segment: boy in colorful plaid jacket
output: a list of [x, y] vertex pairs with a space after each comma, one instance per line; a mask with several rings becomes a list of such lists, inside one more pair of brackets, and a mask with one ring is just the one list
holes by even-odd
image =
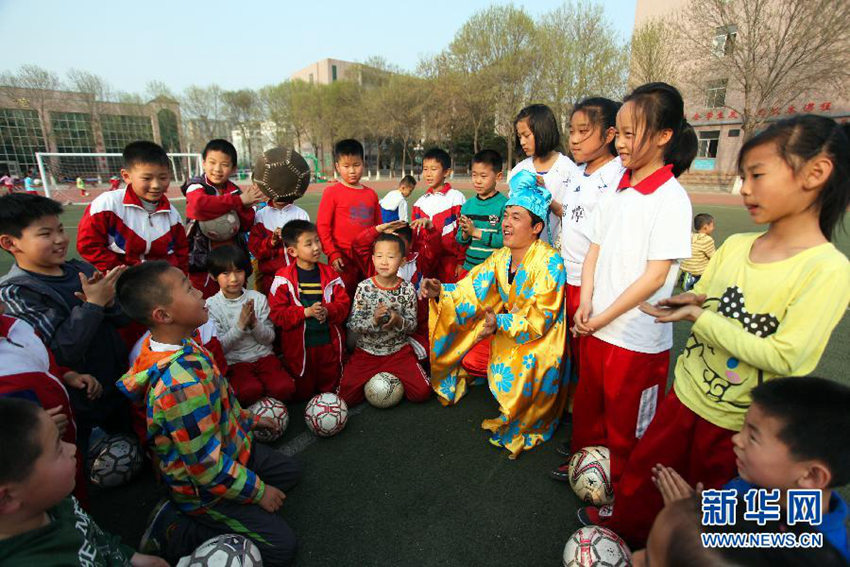
[[228, 383], [215, 365], [211, 353], [192, 340], [194, 330], [206, 321], [207, 313], [202, 296], [183, 272], [163, 261], [144, 263], [127, 270], [116, 284], [120, 304], [132, 318], [147, 325], [151, 332], [132, 368], [119, 382], [119, 388], [136, 403], [144, 404], [146, 410], [147, 440], [169, 492], [169, 498], [156, 508], [140, 547], [156, 551], [171, 561], [189, 553], [203, 541], [220, 534], [239, 533], [250, 538], [259, 546], [265, 565], [288, 565], [295, 558], [295, 534], [278, 513], [287, 492], [295, 485], [300, 474], [298, 466], [282, 453], [253, 442], [251, 429], [276, 429], [276, 424], [267, 418], [260, 418], [241, 408]]

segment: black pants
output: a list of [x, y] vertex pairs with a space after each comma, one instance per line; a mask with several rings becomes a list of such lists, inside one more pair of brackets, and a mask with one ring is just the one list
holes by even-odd
[[[256, 504], [243, 504], [223, 499], [201, 515], [181, 515], [180, 519], [169, 535], [165, 558], [174, 565], [181, 556], [189, 555], [204, 541], [221, 534], [235, 533], [249, 537], [259, 548], [265, 566], [281, 566], [290, 565], [294, 559], [296, 550], [296, 536], [279, 513], [269, 513]], [[280, 452], [258, 443], [253, 443], [251, 456], [247, 465], [261, 479], [268, 485], [274, 486], [286, 493], [297, 483], [301, 473], [300, 468], [294, 460]]]

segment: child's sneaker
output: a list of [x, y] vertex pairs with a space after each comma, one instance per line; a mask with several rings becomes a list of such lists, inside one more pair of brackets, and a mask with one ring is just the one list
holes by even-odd
[[145, 554], [162, 556], [165, 551], [168, 537], [170, 529], [176, 522], [179, 512], [168, 498], [164, 498], [156, 505], [149, 516], [148, 525], [141, 539], [139, 546], [139, 552]]
[[580, 523], [584, 526], [598, 525], [613, 514], [613, 505], [604, 505], [600, 507], [590, 506], [577, 509], [577, 516]]

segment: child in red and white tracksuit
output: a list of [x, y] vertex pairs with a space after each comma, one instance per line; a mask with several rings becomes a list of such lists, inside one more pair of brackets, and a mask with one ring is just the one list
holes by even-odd
[[[202, 155], [204, 172], [202, 176], [188, 180], [181, 190], [186, 197], [187, 235], [189, 246], [189, 274], [194, 287], [202, 292], [204, 298], [208, 298], [218, 292], [218, 283], [208, 274], [206, 260], [212, 248], [229, 244], [237, 246], [248, 252], [244, 236], [254, 225], [255, 215], [252, 205], [263, 200], [258, 188], [252, 186], [244, 192], [236, 185], [229, 180], [231, 174], [236, 170], [237, 154], [234, 146], [226, 140], [216, 139], [207, 143]], [[225, 241], [213, 241], [200, 230], [199, 222], [212, 220], [231, 212], [235, 213], [239, 220], [239, 229], [236, 235]]]
[[320, 262], [321, 246], [315, 225], [305, 220], [292, 220], [283, 228], [282, 237], [289, 253], [296, 261], [280, 269], [273, 280], [269, 295], [270, 319], [279, 329], [280, 345], [284, 367], [295, 380], [295, 400], [306, 400], [316, 394], [336, 391], [341, 374], [345, 337], [343, 325], [349, 311], [350, 301], [342, 279], [333, 268]]
[[466, 200], [463, 194], [445, 181], [451, 172], [451, 161], [449, 155], [443, 149], [435, 148], [425, 153], [423, 160], [423, 169], [422, 176], [428, 187], [426, 193], [417, 199], [413, 207], [412, 220], [426, 218], [431, 220], [436, 230], [440, 232], [442, 250], [440, 267], [438, 277], [444, 283], [453, 283], [457, 281], [465, 258], [465, 249], [457, 241], [457, 234], [462, 207]]
[[132, 266], [148, 260], [164, 260], [184, 271], [188, 271], [188, 243], [180, 214], [166, 196], [171, 177], [169, 159], [164, 150], [153, 142], [139, 141], [128, 144], [124, 151], [125, 166], [122, 175], [127, 185], [124, 191], [111, 191], [103, 193], [93, 200], [86, 209], [78, 227], [77, 250], [81, 257], [104, 273], [120, 265]]
[[[374, 228], [367, 229], [360, 233], [352, 245], [351, 254], [362, 273], [371, 278], [377, 274], [372, 258], [372, 252], [375, 240], [383, 233], [390, 232], [397, 235], [404, 241], [407, 252], [405, 259], [398, 271], [398, 276], [413, 285], [414, 289], [418, 292], [420, 282], [424, 277], [431, 278], [437, 277], [440, 264], [440, 236], [429, 219], [418, 219], [412, 227], [401, 221], [385, 223]], [[427, 361], [429, 349], [428, 310], [428, 298], [417, 300], [417, 327], [415, 332], [409, 336], [409, 341], [420, 361]]]
[[349, 330], [356, 334], [356, 347], [343, 372], [338, 394], [350, 406], [358, 404], [364, 400], [364, 385], [378, 372], [390, 372], [403, 383], [406, 399], [416, 402], [426, 401], [431, 393], [430, 381], [418, 361], [409, 339], [417, 327], [417, 298], [413, 285], [398, 276], [398, 270], [404, 257], [405, 245], [399, 236], [384, 233], [375, 240], [373, 251], [373, 261], [376, 274], [358, 285], [348, 323]]
[[253, 226], [250, 232], [248, 244], [251, 253], [258, 262], [258, 272], [254, 274], [257, 290], [264, 295], [268, 295], [272, 282], [278, 270], [294, 262], [294, 258], [287, 254], [281, 235], [282, 228], [291, 220], [310, 220], [308, 213], [303, 209], [291, 202], [270, 200], [266, 206], [256, 212]]

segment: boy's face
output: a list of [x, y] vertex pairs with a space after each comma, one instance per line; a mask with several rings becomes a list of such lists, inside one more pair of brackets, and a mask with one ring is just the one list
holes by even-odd
[[290, 201], [278, 200], [275, 199], [268, 201], [268, 205], [275, 209], [281, 210], [292, 203]]
[[210, 150], [204, 159], [202, 165], [205, 173], [209, 181], [218, 186], [225, 184], [233, 172], [236, 166], [228, 155], [222, 151]]
[[532, 224], [532, 220], [530, 212], [521, 206], [512, 205], [506, 208], [502, 224], [504, 245], [512, 249], [517, 248], [521, 249], [528, 246], [536, 240], [540, 230], [536, 230]]
[[412, 192], [414, 188], [413, 186], [407, 185], [400, 185], [398, 189], [401, 194], [402, 194], [404, 198], [408, 198]]
[[179, 268], [172, 267], [160, 277], [160, 285], [166, 287], [172, 301], [167, 305], [161, 305], [154, 308], [152, 315], [153, 321], [158, 324], [173, 325], [190, 329], [194, 329], [206, 323], [208, 316], [207, 309], [201, 292], [194, 288], [190, 280]]
[[287, 251], [290, 255], [305, 262], [314, 264], [319, 262], [321, 257], [322, 249], [317, 232], [305, 232], [299, 235], [294, 246], [288, 246]]
[[712, 235], [715, 229], [715, 223], [716, 222], [712, 221], [703, 227], [703, 232], [707, 235]]
[[231, 298], [241, 296], [244, 286], [246, 278], [246, 271], [233, 266], [228, 270], [221, 273], [215, 278], [224, 295]]
[[496, 185], [498, 181], [502, 176], [502, 172], [495, 172], [490, 165], [482, 163], [473, 163], [472, 168], [472, 180], [474, 189], [477, 195], [483, 197], [488, 196], [494, 193], [496, 189]]
[[335, 165], [337, 171], [341, 178], [346, 184], [355, 186], [359, 184], [361, 178], [363, 173], [364, 165], [363, 160], [358, 156], [346, 156], [344, 155], [339, 157]]
[[38, 219], [22, 230], [20, 238], [10, 235], [0, 235], [0, 246], [14, 255], [19, 265], [25, 269], [52, 269], [62, 266], [65, 261], [69, 239], [64, 230], [63, 224], [58, 216], [46, 216]]
[[[34, 441], [40, 445], [41, 453], [35, 463], [31, 474], [23, 482], [10, 484], [7, 488], [10, 497], [20, 502], [20, 511], [29, 515], [45, 511], [56, 505], [70, 494], [74, 488], [76, 475], [75, 445], [62, 440], [55, 424], [46, 412], [42, 410], [39, 414], [39, 424]], [[6, 491], [0, 487], [0, 496]]]
[[422, 177], [428, 187], [436, 189], [443, 186], [449, 170], [444, 169], [438, 160], [434, 159], [425, 159], [423, 162]]
[[158, 202], [163, 195], [167, 192], [171, 179], [170, 169], [164, 165], [148, 163], [136, 163], [128, 169], [121, 169], [122, 178], [127, 185], [132, 187], [133, 192], [141, 199], [150, 202]]
[[798, 461], [791, 454], [787, 446], [779, 437], [784, 425], [781, 419], [767, 414], [754, 402], [748, 410], [742, 430], [734, 435], [732, 439], [738, 473], [742, 479], [759, 487], [772, 489], [809, 488], [800, 484], [807, 475], [810, 463], [806, 461]]
[[376, 272], [381, 276], [386, 278], [391, 277], [396, 275], [404, 259], [398, 243], [394, 242], [381, 241], [375, 243], [372, 259]]

